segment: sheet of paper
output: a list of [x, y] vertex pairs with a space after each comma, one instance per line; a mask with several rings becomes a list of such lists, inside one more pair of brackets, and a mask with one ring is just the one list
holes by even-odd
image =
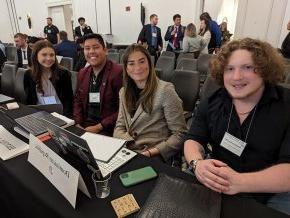
[[80, 137], [86, 140], [90, 148], [95, 159], [98, 160], [105, 162], [108, 162], [120, 148], [124, 146], [126, 142], [126, 140], [119, 139], [111, 137], [101, 135], [87, 132]]
[[75, 124], [75, 121], [65, 116], [55, 112], [52, 112], [51, 115], [52, 115], [60, 119], [61, 119], [67, 123], [65, 126], [61, 126], [64, 128], [71, 126]]
[[0, 155], [1, 159], [6, 160], [15, 157], [28, 151], [29, 147], [29, 145], [16, 137], [13, 135], [1, 125], [0, 126]]

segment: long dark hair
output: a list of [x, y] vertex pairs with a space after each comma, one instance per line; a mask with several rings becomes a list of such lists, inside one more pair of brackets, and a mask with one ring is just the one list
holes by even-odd
[[[135, 44], [133, 44], [127, 48], [124, 54], [123, 59], [124, 68], [123, 79], [123, 84], [125, 91], [125, 104], [130, 114], [141, 104], [143, 110], [147, 113], [151, 113], [152, 111], [153, 105], [153, 101], [157, 87], [158, 83], [158, 80], [151, 61], [151, 57], [148, 51], [141, 45]], [[139, 101], [138, 99], [134, 93], [135, 92], [136, 92], [137, 87], [133, 79], [128, 75], [127, 71], [128, 59], [131, 54], [138, 51], [143, 53], [146, 57], [147, 61], [149, 65], [149, 73], [145, 87], [141, 92], [140, 94]]]
[[205, 30], [200, 29], [199, 33], [197, 34], [203, 36], [206, 32], [210, 30], [209, 27], [209, 20], [204, 18], [199, 21], [205, 20], [204, 21], [206, 26]]
[[[37, 91], [44, 94], [41, 80], [42, 76], [42, 66], [38, 61], [38, 57], [37, 57], [40, 50], [41, 50], [44, 48], [50, 48], [54, 50], [55, 53], [55, 50], [53, 46], [49, 41], [42, 40], [37, 42], [36, 42], [33, 47], [31, 58], [32, 63], [31, 68], [31, 74], [36, 83]], [[63, 68], [61, 67], [60, 67], [56, 58], [56, 55], [55, 57], [55, 62], [51, 67], [51, 80], [54, 85], [57, 78], [57, 76], [56, 72], [59, 68]]]

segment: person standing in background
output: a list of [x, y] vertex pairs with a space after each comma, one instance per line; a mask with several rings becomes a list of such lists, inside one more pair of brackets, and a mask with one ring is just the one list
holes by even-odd
[[75, 41], [79, 38], [80, 38], [87, 34], [92, 33], [93, 33], [93, 32], [90, 26], [89, 26], [85, 23], [85, 19], [84, 17], [80, 17], [78, 18], [78, 22], [80, 25], [76, 27], [75, 28]]
[[44, 32], [45, 38], [53, 44], [55, 44], [59, 43], [60, 40], [59, 35], [59, 30], [56, 26], [52, 24], [52, 19], [53, 18], [49, 17], [45, 19], [47, 19], [47, 26], [44, 27]]
[[144, 25], [139, 35], [138, 39], [138, 43], [144, 45], [145, 49], [146, 47], [150, 54], [151, 55], [155, 57], [155, 63], [160, 55], [163, 45], [163, 43], [161, 35], [161, 30], [158, 26], [157, 28], [158, 21], [158, 17], [156, 14], [152, 14], [151, 16], [150, 14], [150, 24]]
[[204, 41], [206, 44], [206, 45], [202, 51], [200, 52], [206, 54], [210, 53], [208, 51], [208, 45], [211, 39], [211, 33], [209, 29], [209, 21], [206, 19], [201, 19], [200, 22], [200, 30], [198, 35], [202, 36]]
[[[289, 32], [285, 38], [283, 42], [281, 47], [281, 51], [284, 57], [290, 59], [290, 32]], [[290, 21], [289, 21], [287, 25], [287, 30], [290, 31]]]
[[221, 37], [222, 37], [220, 29], [216, 21], [212, 20], [212, 19], [208, 12], [205, 12], [200, 15], [200, 21], [203, 20], [208, 20], [209, 24], [209, 29], [211, 33], [211, 37], [210, 41], [208, 45], [208, 52], [211, 54], [215, 52], [216, 53], [217, 53], [221, 45]]
[[180, 50], [181, 48], [181, 43], [183, 39], [185, 30], [185, 27], [181, 25], [181, 15], [177, 14], [176, 13], [173, 17], [174, 25], [169, 26], [167, 29], [165, 36], [165, 41], [168, 41], [167, 49], [165, 50], [169, 51], [173, 51]]

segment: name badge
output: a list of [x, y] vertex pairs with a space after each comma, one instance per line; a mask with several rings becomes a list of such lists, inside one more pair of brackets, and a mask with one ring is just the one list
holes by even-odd
[[157, 33], [152, 33], [152, 37], [157, 37]]
[[42, 97], [43, 99], [44, 104], [56, 104], [56, 100], [55, 96], [45, 96], [47, 97]]
[[240, 156], [245, 148], [247, 143], [226, 132], [222, 140], [220, 145], [230, 151], [238, 156]]
[[92, 103], [100, 103], [100, 93], [99, 92], [95, 93], [90, 92], [89, 95], [89, 102]]
[[51, 33], [51, 30], [46, 31], [49, 33]]
[[22, 61], [23, 65], [28, 65], [28, 60], [27, 59], [23, 59]]

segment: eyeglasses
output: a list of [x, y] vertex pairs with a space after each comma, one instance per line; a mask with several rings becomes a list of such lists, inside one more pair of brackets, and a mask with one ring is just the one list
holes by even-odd
[[241, 71], [240, 72], [244, 73], [248, 73], [253, 72], [256, 70], [256, 67], [251, 65], [242, 65], [238, 67], [232, 66], [227, 66], [224, 68], [224, 72], [226, 73], [230, 73], [234, 72], [237, 68]]

